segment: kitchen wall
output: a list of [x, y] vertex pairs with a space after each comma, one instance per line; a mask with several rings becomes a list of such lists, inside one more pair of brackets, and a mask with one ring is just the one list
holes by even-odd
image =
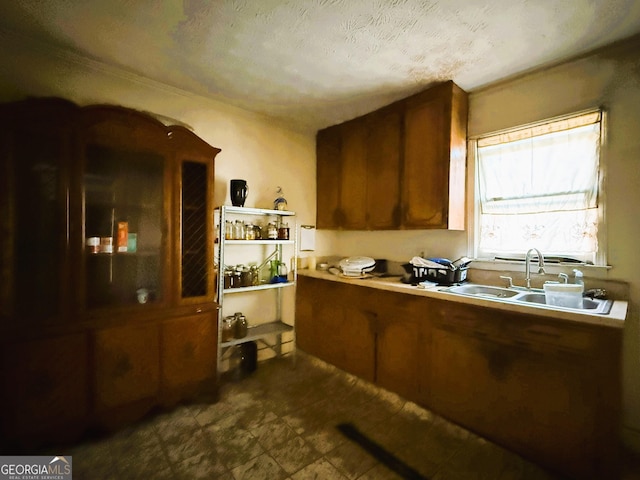
[[168, 117], [187, 124], [204, 140], [223, 150], [216, 158], [215, 204], [230, 204], [228, 187], [230, 178], [242, 178], [248, 181], [250, 188], [246, 206], [272, 209], [277, 186], [282, 186], [290, 208], [297, 212], [302, 223], [315, 223], [315, 139], [311, 132], [297, 132], [292, 126], [281, 124], [271, 118], [254, 114], [205, 97], [198, 96], [85, 58], [22, 38], [12, 37], [0, 29], [0, 40], [7, 48], [0, 49], [0, 61], [3, 67], [3, 74], [0, 78], [0, 101], [4, 102], [22, 98], [26, 95], [63, 97], [82, 105], [98, 103], [116, 104]]

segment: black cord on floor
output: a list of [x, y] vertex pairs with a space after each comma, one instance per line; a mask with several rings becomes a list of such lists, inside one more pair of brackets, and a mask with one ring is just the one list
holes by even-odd
[[406, 480], [429, 480], [425, 477], [394, 455], [359, 431], [352, 423], [342, 423], [335, 426], [339, 431], [348, 438], [356, 443], [371, 455], [377, 460]]

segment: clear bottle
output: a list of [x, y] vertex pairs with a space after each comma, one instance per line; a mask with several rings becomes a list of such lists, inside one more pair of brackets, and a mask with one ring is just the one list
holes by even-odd
[[583, 274], [580, 270], [576, 269], [573, 270], [574, 276], [574, 284], [584, 286], [584, 281]]

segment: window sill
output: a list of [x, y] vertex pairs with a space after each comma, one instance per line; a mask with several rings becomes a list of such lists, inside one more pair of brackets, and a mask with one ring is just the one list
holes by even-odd
[[[552, 264], [546, 264], [544, 268], [547, 274], [555, 274], [564, 273], [571, 274], [575, 268], [584, 272], [586, 276], [595, 277], [604, 277], [613, 267], [608, 265], [606, 266], [571, 263], [556, 263]], [[496, 271], [504, 271], [523, 272], [525, 269], [525, 261], [487, 260], [478, 259], [471, 262], [470, 268], [479, 270]], [[531, 262], [532, 268], [537, 271], [537, 260]]]

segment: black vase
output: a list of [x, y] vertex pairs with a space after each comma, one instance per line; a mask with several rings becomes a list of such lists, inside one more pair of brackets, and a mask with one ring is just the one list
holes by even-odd
[[232, 179], [230, 182], [230, 198], [233, 206], [239, 207], [243, 207], [248, 193], [248, 186], [246, 180], [238, 179]]

